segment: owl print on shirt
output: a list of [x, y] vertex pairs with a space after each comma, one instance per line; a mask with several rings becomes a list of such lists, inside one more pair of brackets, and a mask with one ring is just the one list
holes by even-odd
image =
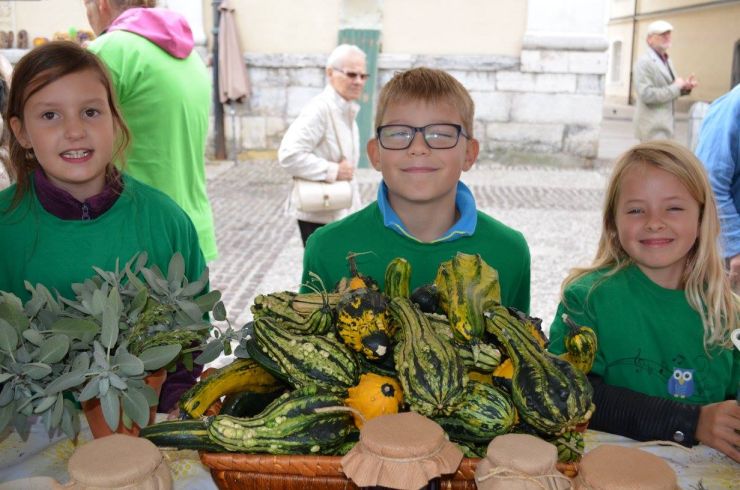
[[679, 398], [690, 398], [694, 393], [695, 386], [694, 383], [694, 369], [674, 368], [673, 374], [669, 377], [667, 385], [668, 392], [674, 397]]

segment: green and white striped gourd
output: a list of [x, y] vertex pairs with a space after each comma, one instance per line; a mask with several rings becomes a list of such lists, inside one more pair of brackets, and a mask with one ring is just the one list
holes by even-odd
[[265, 318], [260, 318], [254, 321], [253, 334], [258, 348], [277, 364], [290, 384], [296, 388], [314, 384], [333, 390], [344, 390], [358, 383], [360, 372], [360, 367], [354, 354], [342, 342], [332, 335], [307, 335], [293, 334], [280, 327], [278, 323]]
[[521, 418], [534, 429], [544, 434], [559, 434], [588, 420], [593, 412], [594, 407], [592, 402], [593, 390], [585, 375], [568, 362], [542, 350], [522, 326], [518, 317], [502, 306], [497, 306], [486, 312], [486, 330], [500, 342], [513, 364], [513, 371], [511, 392], [513, 401]]
[[[221, 415], [211, 418], [208, 427], [208, 435], [213, 442], [230, 451], [278, 454], [331, 454], [344, 443], [346, 439], [354, 430], [353, 418], [348, 411], [330, 410], [343, 405], [342, 397], [337, 394], [324, 390], [314, 384], [287, 393], [275, 400], [262, 412], [255, 417], [243, 418]], [[324, 408], [331, 408], [327, 411], [316, 411]]]
[[463, 363], [458, 354], [449, 341], [439, 336], [432, 327], [428, 318], [410, 299], [397, 297], [392, 300], [389, 307], [393, 322], [399, 327], [398, 342], [394, 349], [394, 358], [397, 376], [403, 388], [405, 399], [413, 411], [430, 417], [450, 414], [455, 408], [464, 392], [464, 387], [467, 380]]

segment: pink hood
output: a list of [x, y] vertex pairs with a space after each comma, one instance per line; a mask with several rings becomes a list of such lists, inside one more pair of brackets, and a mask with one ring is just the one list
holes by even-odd
[[194, 44], [192, 32], [185, 18], [178, 13], [160, 8], [131, 8], [126, 10], [116, 18], [106, 31], [124, 30], [144, 37], [158, 46], [174, 57], [181, 59], [186, 58], [192, 51]]

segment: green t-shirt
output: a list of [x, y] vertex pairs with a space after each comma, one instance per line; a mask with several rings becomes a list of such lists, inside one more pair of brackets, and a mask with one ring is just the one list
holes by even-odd
[[165, 193], [184, 209], [195, 225], [203, 253], [208, 261], [214, 260], [217, 255], [212, 209], [206, 191], [205, 162], [205, 148], [211, 99], [210, 82], [208, 72], [198, 54], [194, 50], [186, 59], [177, 59], [144, 37], [122, 30], [118, 30], [102, 35], [89, 45], [89, 49], [102, 59], [110, 71], [124, 119], [132, 133], [132, 141], [127, 154], [123, 171], [141, 181]]
[[[528, 313], [530, 304], [530, 256], [528, 246], [523, 235], [482, 212], [477, 211], [477, 225], [472, 235], [446, 242], [422, 243], [400, 234], [384, 225], [377, 201], [343, 219], [320, 228], [311, 235], [307, 243], [304, 255], [302, 284], [307, 284], [311, 279], [308, 272], [313, 272], [319, 276], [327, 289], [332, 289], [341, 278], [349, 276], [349, 266], [346, 258], [349, 252], [371, 252], [356, 256], [356, 262], [359, 272], [373, 278], [383, 289], [385, 270], [389, 262], [397, 257], [403, 257], [412, 265], [411, 289], [433, 282], [440, 263], [453, 258], [457, 252], [480, 255], [492, 267], [498, 271], [503, 305], [514, 307]], [[303, 285], [301, 291], [309, 291]]]
[[186, 276], [193, 281], [199, 278], [205, 268], [205, 262], [198, 244], [198, 237], [191, 221], [179, 206], [164, 194], [129, 177], [124, 177], [124, 190], [112, 207], [102, 215], [92, 220], [63, 220], [47, 212], [41, 205], [35, 193], [33, 185], [17, 207], [6, 213], [16, 187], [14, 185], [0, 193], [0, 290], [13, 293], [25, 301], [31, 296], [24, 286], [24, 279], [35, 285], [41, 283], [51, 291], [56, 290], [66, 298], [75, 298], [70, 285], [96, 275], [92, 266], [114, 271], [117, 258], [121, 267], [137, 252], [146, 251], [149, 257], [148, 266], [157, 265], [165, 274], [172, 255], [178, 250], [185, 258]]
[[598, 339], [598, 348], [592, 372], [602, 377], [607, 384], [627, 388], [652, 396], [699, 404], [712, 403], [735, 397], [740, 379], [740, 353], [735, 349], [711, 348], [709, 357], [704, 349], [702, 324], [699, 314], [689, 306], [683, 290], [665, 289], [653, 282], [634, 264], [605, 279], [603, 271], [593, 272], [572, 284], [565, 290], [565, 305], [560, 303], [550, 331], [550, 351], [558, 354], [564, 352], [563, 336], [567, 329], [560, 317], [565, 311], [577, 324], [593, 327]]

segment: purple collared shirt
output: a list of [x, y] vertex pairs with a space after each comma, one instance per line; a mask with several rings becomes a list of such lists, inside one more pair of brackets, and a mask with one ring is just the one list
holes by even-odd
[[48, 178], [43, 170], [39, 168], [34, 171], [34, 187], [40, 203], [47, 212], [63, 220], [88, 220], [95, 219], [103, 214], [115, 204], [123, 189], [123, 181], [120, 174], [116, 171], [113, 177], [106, 180], [104, 189], [98, 194], [87, 199], [83, 202], [79, 201], [68, 192], [54, 185]]

